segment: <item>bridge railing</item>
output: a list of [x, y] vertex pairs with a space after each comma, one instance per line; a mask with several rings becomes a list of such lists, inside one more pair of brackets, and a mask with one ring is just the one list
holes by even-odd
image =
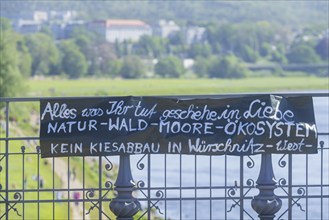
[[[285, 94], [286, 95], [304, 95], [313, 97], [316, 121], [319, 135], [318, 154], [307, 155], [273, 155], [267, 154], [251, 156], [228, 156], [170, 155], [144, 155], [97, 157], [70, 157], [41, 159], [39, 143], [39, 98], [0, 98], [0, 119], [0, 219], [129, 219], [133, 218], [138, 219], [304, 219], [329, 219], [328, 207], [329, 203], [329, 111], [329, 93]], [[226, 96], [205, 96], [208, 97], [230, 97], [239, 95], [228, 95]]]

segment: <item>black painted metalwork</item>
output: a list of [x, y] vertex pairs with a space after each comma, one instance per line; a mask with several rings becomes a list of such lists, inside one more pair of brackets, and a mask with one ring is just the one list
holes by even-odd
[[256, 186], [260, 191], [258, 195], [253, 198], [251, 204], [253, 209], [257, 212], [260, 219], [263, 220], [273, 220], [276, 213], [281, 209], [282, 203], [280, 198], [274, 194], [274, 190], [277, 186], [273, 171], [272, 164], [272, 158], [271, 154], [262, 154], [260, 171]]
[[119, 170], [116, 182], [115, 183], [115, 190], [119, 194], [111, 201], [110, 206], [111, 211], [116, 215], [118, 220], [132, 220], [134, 215], [142, 209], [138, 200], [131, 195], [135, 187], [135, 184], [132, 175], [130, 165], [130, 155], [121, 155], [120, 157]]
[[[329, 219], [328, 207], [329, 203], [329, 130], [319, 130], [319, 138], [318, 155], [261, 155], [241, 157], [225, 156], [149, 155], [137, 155], [125, 157], [94, 157], [41, 159], [38, 138], [38, 131], [33, 127], [23, 130], [22, 119], [18, 119], [16, 110], [23, 104], [31, 108], [31, 112], [35, 112], [40, 98], [0, 98], [3, 108], [0, 112], [0, 219], [44, 219], [45, 215], [54, 219], [115, 219], [117, 214], [118, 219], [131, 219], [135, 216], [140, 219], [256, 219]], [[294, 93], [278, 95], [293, 96], [301, 95], [310, 96], [319, 103], [324, 102], [328, 107], [329, 97], [328, 93]], [[199, 98], [222, 98], [242, 96], [237, 94], [220, 96], [199, 96]], [[317, 118], [317, 123], [328, 125], [327, 118]], [[31, 116], [25, 115], [23, 120], [29, 121]], [[265, 203], [270, 196], [273, 203]], [[274, 172], [279, 181], [273, 181]], [[80, 197], [74, 197], [74, 193], [78, 193]], [[137, 180], [135, 185], [132, 176]], [[282, 208], [278, 208], [282, 200]], [[119, 210], [125, 210], [124, 214]]]

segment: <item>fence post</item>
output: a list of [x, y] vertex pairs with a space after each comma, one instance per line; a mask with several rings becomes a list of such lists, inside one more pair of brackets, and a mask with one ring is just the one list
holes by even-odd
[[279, 211], [282, 205], [281, 199], [277, 197], [274, 193], [274, 189], [277, 188], [276, 181], [274, 175], [272, 164], [272, 159], [271, 154], [267, 153], [261, 155], [261, 164], [259, 176], [256, 182], [257, 186], [256, 187], [260, 190], [259, 194], [252, 199], [251, 204], [253, 209], [257, 212], [260, 219], [263, 220], [273, 220], [275, 216], [275, 213]]
[[115, 189], [117, 192], [117, 197], [112, 200], [110, 204], [110, 208], [112, 212], [116, 215], [118, 220], [132, 220], [134, 215], [142, 208], [138, 200], [131, 195], [134, 189], [135, 185], [132, 175], [130, 165], [130, 155], [120, 155], [119, 170], [116, 182], [115, 183]]

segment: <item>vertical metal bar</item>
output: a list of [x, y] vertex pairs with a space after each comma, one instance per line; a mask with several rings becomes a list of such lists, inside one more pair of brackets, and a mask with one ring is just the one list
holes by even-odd
[[83, 220], [85, 220], [85, 158], [83, 155], [82, 165], [82, 169], [83, 167], [82, 172], [82, 181], [83, 189], [83, 193], [82, 198], [83, 196]]
[[225, 202], [225, 210], [224, 215], [225, 213], [225, 219], [227, 219], [227, 155], [225, 155], [224, 158], [225, 162], [224, 167], [224, 176], [225, 192], [224, 191], [225, 196], [224, 194], [225, 200], [224, 200]]
[[70, 165], [70, 158], [68, 155], [67, 160], [68, 158], [67, 166], [68, 164], [67, 168], [68, 166], [67, 170], [68, 186], [68, 219], [70, 219], [70, 213], [71, 215], [70, 210], [71, 212], [70, 207], [70, 178], [71, 174]]
[[305, 210], [306, 219], [308, 219], [308, 187], [309, 179], [308, 168], [308, 164], [309, 156], [310, 155], [306, 154], [306, 212]]
[[210, 186], [210, 220], [212, 219], [212, 155], [210, 155], [209, 161], [210, 165], [209, 167], [210, 171], [209, 173], [210, 177], [209, 176]]
[[289, 160], [288, 167], [288, 184], [289, 182], [288, 187], [288, 219], [292, 219], [292, 201], [293, 203], [292, 196], [292, 154], [288, 154], [288, 162]]
[[[149, 210], [147, 214], [149, 220], [150, 218], [151, 220], [151, 209], [149, 209], [151, 206], [151, 186], [152, 188], [151, 181], [151, 156], [149, 153], [147, 156], [147, 186], [148, 184], [147, 193], [148, 196], [147, 201], [147, 207]], [[121, 162], [121, 159], [120, 160]]]
[[164, 172], [165, 172], [164, 175], [164, 180], [165, 194], [165, 198], [166, 196], [164, 203], [165, 208], [164, 219], [167, 219], [167, 154], [165, 154], [164, 157], [165, 157]]
[[244, 161], [243, 156], [240, 156], [240, 219], [242, 220], [243, 218], [244, 202], [243, 196], [244, 192], [243, 193], [243, 188], [244, 182], [243, 184], [244, 172]]
[[[148, 168], [148, 201], [147, 199], [148, 203], [148, 208], [152, 207], [151, 206], [151, 155], [149, 154], [147, 155], [148, 161], [148, 166], [147, 164]], [[148, 215], [148, 219], [151, 219], [151, 210], [149, 210]]]
[[6, 190], [5, 196], [6, 194], [6, 220], [8, 220], [9, 216], [8, 214], [9, 206], [9, 201], [8, 203], [9, 197], [9, 139], [8, 141], [9, 135], [9, 101], [6, 101], [6, 136], [5, 145], [6, 151], [5, 149], [6, 161], [6, 180], [5, 184]]
[[320, 167], [321, 171], [321, 198], [320, 196], [321, 204], [321, 219], [323, 219], [323, 146], [325, 145], [320, 144], [321, 150], [321, 169]]
[[37, 203], [37, 214], [38, 218], [36, 219], [40, 219], [40, 201], [39, 203], [40, 199], [40, 148], [41, 147], [37, 146], [37, 173], [38, 177], [37, 190], [37, 198], [38, 202]]
[[99, 164], [98, 163], [99, 169], [99, 187], [98, 185], [99, 189], [99, 197], [98, 195], [99, 203], [99, 214], [98, 218], [101, 220], [102, 218], [102, 156], [99, 156], [98, 160]]
[[55, 204], [54, 199], [56, 199], [57, 201], [58, 195], [57, 197], [58, 193], [59, 193], [57, 190], [57, 195], [56, 194], [54, 198], [55, 188], [55, 159], [53, 156], [52, 161], [52, 171], [53, 169], [52, 177], [53, 185], [52, 183], [53, 189], [53, 205], [52, 203], [53, 209], [53, 219], [55, 219]]
[[194, 216], [195, 214], [195, 219], [197, 219], [197, 155], [194, 156], [195, 158], [194, 164], [195, 168], [194, 166], [195, 172], [195, 181], [194, 179], [195, 183], [195, 190], [194, 188], [195, 192], [195, 211]]
[[22, 208], [22, 218], [25, 219], [25, 181], [26, 183], [25, 174], [25, 147], [23, 146], [21, 147], [22, 151], [22, 201], [23, 199]]
[[180, 206], [179, 204], [180, 208], [180, 219], [182, 219], [182, 154], [180, 154], [179, 157], [179, 163], [180, 161], [179, 168], [179, 179], [180, 177], [179, 184], [179, 196], [180, 200], [179, 202]]

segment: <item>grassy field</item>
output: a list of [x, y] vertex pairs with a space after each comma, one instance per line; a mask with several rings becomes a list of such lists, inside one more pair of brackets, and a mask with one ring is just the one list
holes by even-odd
[[88, 78], [76, 80], [58, 79], [32, 79], [28, 81], [28, 87], [29, 89], [28, 96], [102, 96], [149, 95], [182, 95], [213, 94], [236, 93], [272, 92], [289, 91], [325, 90], [329, 90], [329, 83], [328, 78], [308, 77], [267, 77], [265, 78], [256, 78], [236, 79], [232, 80], [226, 79], [152, 79], [132, 80], [110, 79], [88, 79]]

